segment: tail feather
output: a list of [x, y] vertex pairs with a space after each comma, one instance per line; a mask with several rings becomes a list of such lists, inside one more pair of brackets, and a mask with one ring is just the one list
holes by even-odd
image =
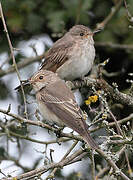
[[86, 134], [84, 137], [84, 139], [87, 143], [92, 149], [99, 149], [99, 146], [98, 145], [90, 135], [91, 134], [87, 133]]

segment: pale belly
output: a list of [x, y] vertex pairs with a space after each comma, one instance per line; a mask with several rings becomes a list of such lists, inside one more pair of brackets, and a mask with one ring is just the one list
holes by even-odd
[[44, 118], [47, 122], [53, 124], [57, 124], [58, 126], [62, 126], [63, 128], [64, 124], [54, 113], [53, 113], [49, 110], [45, 104], [39, 103], [38, 104], [40, 112]]
[[67, 61], [59, 68], [58, 68], [57, 72], [60, 77], [61, 78], [67, 80], [73, 80], [79, 78], [81, 78], [88, 73], [91, 69], [94, 61], [95, 55], [95, 51], [94, 46], [91, 46], [91, 48], [87, 49], [84, 51], [83, 50], [81, 55], [81, 52], [77, 52], [77, 53], [74, 57]]

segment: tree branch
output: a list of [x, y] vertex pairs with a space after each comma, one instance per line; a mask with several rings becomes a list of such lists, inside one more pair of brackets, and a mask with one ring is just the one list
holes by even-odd
[[[28, 58], [26, 58], [17, 64], [18, 69], [24, 68], [26, 66], [30, 64], [35, 62], [40, 61], [44, 58], [45, 53], [39, 56]], [[0, 68], [0, 77], [5, 76], [3, 75], [7, 75], [11, 73], [15, 72], [15, 68], [12, 66], [10, 67], [6, 70], [1, 70]]]
[[27, 119], [28, 119], [27, 108], [26, 99], [23, 87], [20, 76], [17, 65], [14, 54], [14, 49], [11, 42], [8, 31], [5, 21], [2, 8], [1, 1], [0, 4], [0, 12], [4, 28], [4, 30], [6, 33], [7, 39], [9, 46], [11, 54], [12, 59], [13, 61], [13, 65], [17, 75], [18, 79], [19, 79], [22, 92], [24, 103], [25, 110], [24, 114], [25, 114]]
[[133, 45], [128, 44], [130, 45], [127, 44], [117, 44], [109, 42], [95, 42], [95, 45], [98, 47], [102, 47], [106, 48], [104, 47], [108, 48], [109, 46], [109, 48], [118, 49], [131, 50], [133, 50]]
[[89, 87], [87, 88], [92, 89], [94, 86], [94, 88], [99, 90], [99, 89], [104, 91], [105, 94], [107, 94], [107, 98], [108, 97], [114, 101], [114, 102], [123, 104], [124, 105], [128, 106], [133, 108], [133, 97], [131, 97], [131, 96], [127, 94], [121, 93], [118, 89], [114, 88], [108, 84], [105, 80], [101, 79], [94, 79], [87, 77], [86, 76], [83, 80], [70, 82], [69, 85], [70, 88], [73, 89], [77, 89], [81, 87]]
[[103, 29], [109, 22], [115, 14], [116, 14], [120, 7], [123, 1], [121, 0], [117, 1], [117, 4], [113, 7], [112, 7], [110, 12], [106, 18], [100, 23], [98, 23], [96, 28], [99, 29]]

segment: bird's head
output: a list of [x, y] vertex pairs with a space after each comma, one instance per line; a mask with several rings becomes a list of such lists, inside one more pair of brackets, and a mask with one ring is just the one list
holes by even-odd
[[69, 31], [69, 32], [74, 38], [75, 39], [80, 39], [82, 41], [88, 41], [92, 44], [94, 44], [93, 37], [93, 35], [97, 32], [99, 32], [99, 30], [95, 31], [92, 32], [91, 29], [86, 26], [82, 25], [76, 25], [72, 27]]
[[32, 76], [29, 80], [29, 82], [33, 87], [33, 88], [36, 92], [40, 90], [45, 87], [50, 83], [50, 84], [55, 81], [57, 77], [56, 73], [54, 73], [50, 71], [45, 70], [41, 70], [39, 71]]

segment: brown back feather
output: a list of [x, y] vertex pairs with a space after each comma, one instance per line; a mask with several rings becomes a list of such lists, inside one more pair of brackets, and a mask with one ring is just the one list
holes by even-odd
[[41, 69], [44, 69], [49, 70], [55, 72], [57, 68], [58, 68], [68, 60], [69, 56], [68, 54], [70, 50], [74, 43], [73, 41], [69, 41], [69, 36], [66, 36], [66, 35], [54, 43], [53, 47], [50, 48], [45, 55], [45, 59], [41, 67]]

